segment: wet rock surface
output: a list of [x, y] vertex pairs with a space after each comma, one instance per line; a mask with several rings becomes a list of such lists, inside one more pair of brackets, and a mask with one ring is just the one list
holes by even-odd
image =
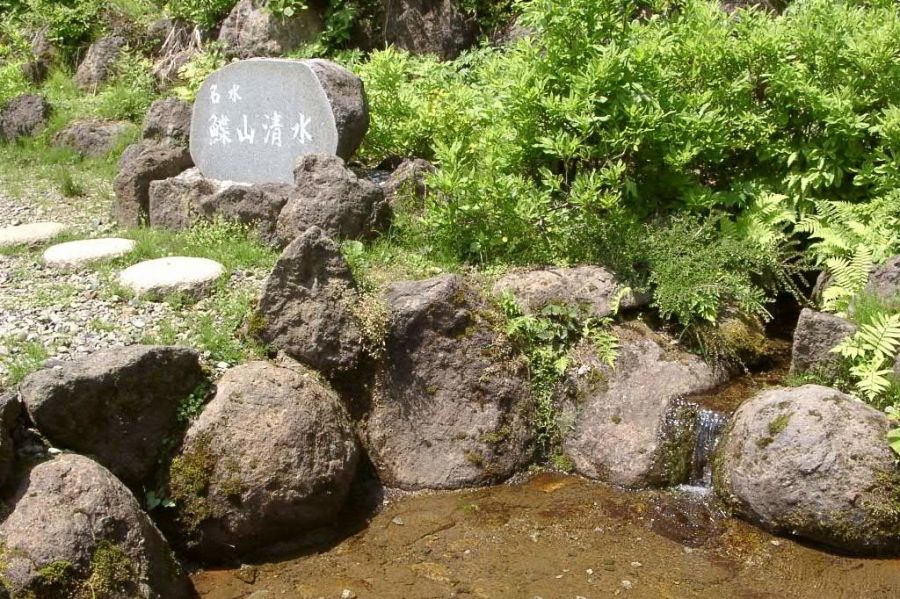
[[189, 582], [181, 571], [162, 536], [128, 489], [107, 470], [88, 458], [72, 454], [65, 454], [34, 466], [20, 481], [9, 502], [13, 510], [0, 526], [0, 568], [3, 582], [14, 597], [35, 597], [39, 599], [53, 599], [71, 596], [102, 596], [114, 599], [179, 599], [192, 596]]
[[91, 455], [133, 488], [139, 489], [154, 473], [158, 454], [165, 438], [176, 430], [178, 407], [204, 378], [197, 352], [187, 348], [140, 345], [97, 352], [86, 358], [31, 374], [23, 382], [20, 388], [22, 399], [32, 420], [55, 445]]
[[179, 522], [191, 545], [209, 560], [222, 561], [275, 542], [292, 539], [305, 530], [329, 524], [341, 508], [356, 469], [359, 451], [349, 415], [337, 395], [313, 372], [287, 359], [278, 364], [251, 362], [228, 371], [218, 383], [216, 395], [188, 431], [184, 446], [171, 465], [167, 487], [177, 506]]
[[799, 388], [767, 390], [741, 405], [720, 444], [715, 461], [714, 480], [717, 492], [737, 514], [767, 529], [792, 535], [851, 551], [866, 553], [897, 549], [900, 538], [897, 500], [900, 495], [900, 474], [895, 456], [885, 440], [889, 426], [885, 414], [834, 389], [816, 385], [807, 385]]
[[419, 281], [394, 283], [387, 288], [382, 297], [389, 311], [384, 355], [376, 374], [371, 410], [365, 426], [368, 451], [382, 481], [388, 486], [406, 489], [449, 489], [489, 484], [508, 478], [531, 460], [533, 402], [526, 381], [524, 367], [504, 338], [493, 327], [494, 312], [480, 292], [456, 274]]
[[617, 327], [614, 331], [619, 337], [620, 345], [614, 367], [601, 363], [592, 345], [583, 343], [575, 350], [573, 365], [569, 371], [570, 398], [565, 402], [561, 425], [564, 430], [572, 427], [563, 444], [564, 449], [580, 474], [626, 487], [658, 486], [686, 482], [689, 472], [694, 440], [693, 424], [696, 416], [696, 407], [682, 400], [683, 396], [709, 390], [725, 380], [698, 357], [672, 347], [670, 340], [635, 324], [635, 328]]

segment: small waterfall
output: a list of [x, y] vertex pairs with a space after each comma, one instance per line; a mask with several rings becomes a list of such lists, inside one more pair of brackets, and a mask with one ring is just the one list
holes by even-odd
[[697, 414], [696, 421], [697, 434], [693, 450], [691, 474], [689, 480], [689, 485], [700, 487], [710, 487], [712, 475], [710, 459], [723, 427], [727, 421], [727, 416], [718, 411], [707, 409], [700, 409]]

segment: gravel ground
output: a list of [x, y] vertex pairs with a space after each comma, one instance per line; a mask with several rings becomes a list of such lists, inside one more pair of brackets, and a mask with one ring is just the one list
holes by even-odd
[[[59, 361], [83, 356], [99, 349], [128, 345], [158, 338], [161, 333], [175, 334], [179, 343], [190, 345], [190, 325], [203, 315], [212, 313], [210, 298], [186, 307], [119, 297], [110, 283], [116, 273], [90, 269], [66, 272], [45, 267], [40, 260], [43, 247], [0, 256], [0, 390], [8, 384], [9, 364], [21, 358], [27, 346], [42, 345], [49, 358], [43, 365], [50, 366]], [[49, 220], [71, 225], [74, 236], [80, 238], [114, 235], [118, 231], [107, 219], [108, 193], [98, 193], [76, 200], [59, 198], [51, 192], [25, 192], [14, 198], [0, 187], [0, 227]], [[231, 273], [228, 289], [258, 294], [267, 273], [246, 271]], [[212, 370], [222, 372], [229, 364], [214, 359], [207, 350], [204, 356]]]

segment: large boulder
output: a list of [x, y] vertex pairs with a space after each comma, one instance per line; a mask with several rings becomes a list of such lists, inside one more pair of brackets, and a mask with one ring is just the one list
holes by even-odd
[[285, 245], [312, 226], [319, 227], [332, 239], [368, 237], [386, 225], [389, 219], [390, 211], [382, 190], [375, 184], [358, 178], [350, 169], [346, 168], [342, 159], [336, 156], [321, 154], [308, 154], [300, 158], [295, 169], [295, 186], [277, 221], [276, 234], [279, 243]]
[[674, 348], [671, 340], [654, 334], [641, 325], [617, 327], [613, 331], [620, 340], [614, 367], [602, 362], [590, 342], [583, 342], [575, 348], [569, 373], [572, 399], [564, 404], [562, 429], [572, 429], [564, 439], [564, 449], [580, 474], [630, 488], [671, 485], [685, 482], [689, 473], [694, 440], [695, 407], [681, 400], [684, 396], [709, 390], [724, 380], [699, 357]]
[[130, 125], [124, 122], [91, 120], [75, 121], [54, 136], [54, 145], [67, 148], [85, 157], [102, 157], [107, 155], [116, 148], [123, 135], [129, 130]]
[[530, 462], [534, 405], [530, 392], [525, 367], [497, 329], [498, 316], [475, 288], [456, 274], [426, 280], [394, 283], [384, 291], [384, 301], [389, 311], [383, 356], [377, 369], [366, 433], [369, 455], [385, 485], [407, 489], [448, 489], [491, 484], [509, 477]]
[[337, 245], [318, 228], [313, 227], [294, 240], [283, 252], [266, 282], [259, 303], [257, 320], [261, 339], [272, 347], [330, 376], [355, 369], [362, 354], [364, 345], [362, 332], [352, 308], [357, 298], [352, 274]]
[[142, 138], [149, 141], [153, 141], [161, 143], [165, 142], [177, 145], [188, 146], [190, 134], [192, 110], [192, 104], [177, 98], [165, 98], [153, 102], [145, 116], [142, 127]]
[[804, 308], [801, 312], [794, 334], [790, 372], [796, 375], [808, 373], [828, 379], [838, 375], [841, 368], [842, 358], [831, 350], [844, 340], [854, 334], [857, 329], [854, 324], [839, 316]]
[[362, 79], [347, 69], [331, 61], [320, 59], [311, 59], [303, 61], [313, 72], [318, 80], [330, 104], [338, 134], [336, 154], [347, 161], [351, 158], [361, 143], [368, 129], [370, 120], [367, 100]]
[[329, 524], [341, 509], [353, 478], [358, 458], [358, 448], [350, 416], [336, 394], [311, 371], [285, 359], [281, 365], [254, 361], [229, 370], [218, 383], [216, 395], [188, 431], [183, 447], [169, 469], [168, 493], [176, 501], [177, 521], [198, 553], [209, 559], [218, 561], [245, 554], [263, 546], [290, 539], [302, 531]]
[[180, 402], [188, 397], [203, 379], [199, 356], [194, 350], [178, 347], [137, 345], [99, 351], [85, 358], [31, 374], [21, 383], [20, 394], [31, 419], [47, 438], [56, 445], [93, 456], [132, 488], [140, 488], [154, 473], [157, 458], [167, 436], [175, 430]]
[[188, 149], [180, 145], [141, 142], [127, 147], [119, 162], [119, 171], [114, 181], [114, 189], [116, 196], [112, 209], [114, 217], [121, 227], [136, 227], [149, 218], [149, 189], [151, 182], [176, 176], [191, 167], [193, 163]]
[[126, 43], [125, 38], [115, 35], [101, 37], [90, 46], [75, 75], [75, 81], [80, 89], [88, 91], [95, 90], [101, 85], [109, 80], [114, 73], [114, 67]]
[[889, 422], [883, 413], [836, 390], [818, 385], [764, 391], [741, 405], [719, 443], [714, 462], [714, 483], [717, 491], [736, 514], [774, 532], [789, 534], [855, 552], [896, 551], [900, 544], [900, 473], [896, 458], [886, 441]]
[[561, 305], [581, 309], [585, 315], [601, 318], [611, 314], [616, 302], [624, 309], [639, 307], [649, 302], [646, 296], [635, 297], [632, 293], [625, 293], [617, 297], [625, 287], [615, 278], [615, 275], [602, 267], [586, 265], [566, 268], [547, 268], [513, 271], [500, 278], [493, 286], [493, 293], [498, 296], [507, 293], [511, 293], [526, 314], [538, 313], [543, 308], [549, 305]]
[[10, 393], [0, 393], [0, 487], [2, 487], [12, 470], [14, 455], [14, 450], [12, 434], [15, 424], [20, 413], [20, 403], [14, 394]]
[[281, 56], [315, 39], [322, 28], [322, 21], [317, 11], [311, 8], [306, 8], [290, 16], [276, 16], [267, 8], [268, 0], [240, 0], [233, 8], [222, 24], [218, 39], [228, 53], [243, 58], [249, 58], [261, 56]]
[[51, 114], [51, 107], [49, 103], [43, 96], [32, 94], [24, 94], [15, 97], [6, 102], [0, 109], [0, 141], [14, 141], [20, 138], [34, 135], [44, 128]]
[[416, 54], [434, 54], [444, 60], [455, 58], [464, 50], [472, 46], [477, 40], [478, 28], [476, 23], [462, 11], [457, 0], [391, 0], [385, 3], [383, 33], [385, 42]]
[[0, 580], [13, 597], [33, 597], [37, 599], [57, 599], [65, 597], [102, 597], [112, 599], [178, 599], [192, 596], [190, 584], [180, 569], [163, 537], [126, 487], [107, 470], [88, 458], [73, 454], [65, 454], [34, 467], [22, 478], [10, 502], [14, 509], [0, 526]]
[[866, 286], [865, 291], [875, 297], [885, 306], [890, 309], [900, 309], [900, 254], [889, 259], [884, 263], [875, 268], [870, 275]]
[[49, 39], [46, 28], [35, 33], [30, 46], [31, 58], [22, 65], [22, 71], [26, 78], [32, 83], [39, 85], [44, 81], [49, 73], [50, 68], [57, 55], [56, 51]]

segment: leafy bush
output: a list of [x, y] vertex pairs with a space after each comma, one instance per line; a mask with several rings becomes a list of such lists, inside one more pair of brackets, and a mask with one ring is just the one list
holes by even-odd
[[226, 16], [238, 0], [169, 0], [166, 5], [166, 10], [172, 17], [195, 24], [206, 29], [210, 29]]
[[190, 61], [179, 69], [179, 74], [182, 84], [173, 89], [173, 93], [178, 97], [186, 101], [193, 102], [200, 87], [208, 75], [225, 65], [226, 61], [222, 48], [216, 43], [206, 44], [204, 49], [192, 57]]
[[71, 52], [92, 38], [103, 21], [100, 17], [107, 4], [102, 0], [24, 0], [27, 10], [24, 14], [28, 25], [35, 29], [45, 28], [49, 40], [65, 51]]

